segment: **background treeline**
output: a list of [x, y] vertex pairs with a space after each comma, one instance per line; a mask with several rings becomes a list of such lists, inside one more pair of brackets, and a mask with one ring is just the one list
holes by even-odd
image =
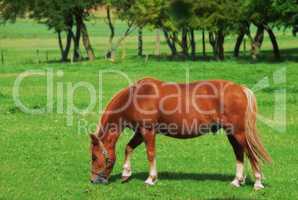
[[[138, 55], [143, 56], [143, 29], [146, 27], [159, 30], [163, 34], [168, 47], [173, 57], [180, 56], [191, 59], [196, 59], [198, 46], [202, 48], [202, 56], [206, 56], [206, 40], [211, 45], [214, 57], [219, 60], [224, 60], [224, 42], [226, 37], [231, 34], [237, 35], [234, 46], [234, 56], [238, 58], [241, 45], [245, 37], [249, 39], [252, 59], [257, 59], [264, 39], [264, 34], [268, 34], [271, 42], [274, 56], [277, 60], [281, 57], [277, 38], [274, 31], [280, 29], [292, 28], [294, 36], [298, 30], [298, 0], [199, 0], [195, 1], [189, 0], [0, 0], [0, 16], [2, 22], [14, 22], [18, 18], [23, 17], [30, 18], [47, 25], [49, 29], [54, 30], [57, 34], [58, 45], [61, 53], [61, 61], [67, 61], [71, 59], [75, 61], [83, 60], [80, 49], [80, 43], [83, 47], [89, 60], [94, 60], [96, 54], [93, 49], [89, 36], [86, 21], [95, 14], [98, 9], [104, 10], [104, 17], [109, 28], [110, 32], [108, 36], [109, 40], [105, 57], [109, 59], [114, 59], [116, 50], [127, 36], [136, 29], [138, 30]], [[115, 41], [115, 19], [121, 20], [127, 23], [127, 27], [122, 36]], [[200, 31], [202, 44], [198, 45], [196, 41], [196, 31]]]

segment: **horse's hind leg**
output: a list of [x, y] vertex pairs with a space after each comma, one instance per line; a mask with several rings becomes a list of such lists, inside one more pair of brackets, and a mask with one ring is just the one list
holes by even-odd
[[251, 155], [253, 154], [251, 153], [249, 148], [248, 147], [248, 151], [247, 155], [250, 161], [253, 173], [255, 177], [254, 189], [257, 190], [263, 189], [264, 187], [264, 185], [262, 183], [262, 175], [260, 166], [259, 161], [259, 160], [254, 159]]
[[253, 154], [253, 152], [251, 152], [250, 148], [248, 148], [246, 139], [245, 134], [245, 132], [237, 132], [231, 135], [228, 135], [228, 138], [233, 147], [233, 149], [235, 153], [237, 161], [236, 166], [236, 176], [234, 180], [233, 180], [231, 184], [237, 187], [238, 187], [243, 183], [245, 178], [244, 175], [244, 167], [243, 163], [244, 159], [244, 152], [246, 152], [246, 154], [250, 161], [254, 175], [256, 180], [254, 185], [254, 189], [256, 190], [263, 189], [264, 187], [261, 181], [262, 177], [259, 162], [258, 160], [254, 159]]
[[239, 187], [245, 183], [244, 168], [244, 154], [245, 142], [245, 138], [244, 134], [239, 133], [236, 135], [237, 134], [230, 135], [232, 134], [228, 135], [228, 137], [229, 141], [233, 148], [234, 154], [235, 152], [236, 162], [236, 175], [234, 179], [230, 184], [236, 187]]
[[125, 158], [122, 175], [122, 182], [126, 182], [130, 177], [132, 174], [131, 164], [131, 160], [132, 154], [135, 148], [139, 146], [143, 141], [143, 139], [142, 135], [138, 132], [137, 131], [127, 145], [125, 151]]

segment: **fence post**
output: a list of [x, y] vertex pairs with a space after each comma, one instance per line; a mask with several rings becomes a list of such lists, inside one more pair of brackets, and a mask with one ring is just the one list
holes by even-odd
[[49, 58], [48, 53], [48, 51], [46, 51], [46, 62], [48, 63]]
[[39, 64], [40, 63], [39, 54], [39, 49], [36, 50], [37, 58], [37, 63]]
[[1, 50], [1, 63], [4, 64], [4, 52], [5, 51]]
[[73, 51], [70, 56], [71, 56], [70, 61], [72, 65], [73, 63], [73, 54], [74, 56]]
[[121, 54], [121, 58], [123, 61], [126, 57], [126, 42], [124, 41], [123, 40], [122, 45], [121, 51], [122, 49]]
[[145, 64], [148, 62], [149, 58], [149, 54], [145, 54]]

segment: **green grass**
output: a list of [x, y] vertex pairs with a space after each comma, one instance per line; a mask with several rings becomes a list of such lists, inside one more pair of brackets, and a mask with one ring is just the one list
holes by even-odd
[[[182, 199], [296, 199], [298, 195], [296, 188], [298, 174], [297, 165], [298, 160], [296, 155], [297, 149], [298, 108], [297, 81], [298, 74], [297, 70], [298, 64], [294, 61], [286, 61], [278, 63], [273, 63], [265, 60], [252, 64], [246, 59], [237, 60], [229, 59], [225, 62], [205, 61], [172, 61], [164, 59], [149, 58], [147, 62], [142, 58], [132, 57], [135, 53], [133, 39], [129, 39], [126, 46], [128, 53], [126, 60], [118, 59], [114, 64], [99, 58], [94, 62], [84, 62], [73, 64], [47, 63], [35, 64], [31, 61], [26, 63], [26, 58], [30, 58], [33, 47], [52, 49], [58, 58], [54, 36], [39, 26], [32, 22], [23, 21], [15, 25], [9, 25], [9, 30], [5, 33], [1, 32], [7, 27], [0, 28], [1, 44], [0, 48], [10, 52], [13, 59], [0, 67], [0, 162], [0, 199], [124, 199]], [[157, 163], [159, 174], [159, 181], [156, 186], [152, 187], [145, 186], [143, 182], [147, 178], [148, 166], [143, 144], [136, 150], [133, 159], [133, 178], [128, 184], [120, 184], [120, 177], [124, 156], [124, 147], [133, 133], [128, 130], [122, 135], [117, 146], [117, 162], [109, 185], [90, 185], [89, 180], [90, 160], [88, 135], [79, 131], [78, 126], [79, 121], [86, 120], [89, 124], [91, 133], [99, 117], [97, 105], [93, 112], [74, 115], [74, 126], [67, 126], [66, 120], [67, 116], [65, 112], [61, 114], [57, 114], [57, 94], [54, 99], [54, 112], [40, 115], [25, 114], [18, 109], [13, 101], [12, 94], [13, 85], [18, 75], [27, 70], [63, 70], [64, 77], [54, 77], [55, 95], [57, 83], [63, 83], [65, 95], [67, 83], [77, 83], [81, 81], [86, 81], [92, 84], [98, 92], [98, 72], [102, 70], [119, 70], [126, 73], [133, 81], [146, 76], [151, 76], [168, 81], [184, 81], [186, 69], [190, 71], [190, 80], [211, 79], [227, 79], [251, 87], [260, 80], [267, 76], [272, 84], [274, 72], [284, 67], [286, 68], [287, 84], [283, 85], [270, 84], [269, 88], [256, 92], [260, 113], [265, 116], [272, 117], [274, 107], [274, 91], [279, 88], [287, 88], [287, 129], [285, 133], [280, 133], [260, 122], [259, 127], [263, 140], [274, 161], [271, 166], [264, 165], [265, 182], [265, 190], [256, 192], [252, 190], [253, 185], [250, 167], [247, 162], [246, 168], [249, 181], [243, 188], [232, 188], [229, 184], [234, 175], [234, 156], [226, 137], [222, 134], [214, 136], [210, 135], [190, 140], [179, 140], [158, 136], [157, 141]], [[24, 80], [20, 92], [22, 101], [30, 108], [37, 108], [44, 107], [46, 103], [46, 76], [35, 76]], [[101, 102], [105, 105], [117, 91], [126, 86], [127, 82], [114, 74], [104, 75], [103, 98], [97, 100], [97, 104]], [[280, 43], [285, 52], [297, 46], [296, 38], [281, 33]], [[85, 107], [89, 101], [89, 97], [85, 90], [79, 90], [75, 95], [75, 104], [79, 107]], [[148, 30], [145, 46], [153, 48], [154, 43]], [[104, 50], [99, 44], [98, 38], [105, 36], [99, 33], [94, 36], [96, 48]], [[29, 28], [21, 34], [18, 25]], [[232, 43], [228, 39], [226, 44], [228, 51]], [[38, 38], [34, 37], [34, 33], [38, 33]], [[268, 40], [265, 44], [269, 50]], [[64, 105], [68, 101], [64, 97]]]

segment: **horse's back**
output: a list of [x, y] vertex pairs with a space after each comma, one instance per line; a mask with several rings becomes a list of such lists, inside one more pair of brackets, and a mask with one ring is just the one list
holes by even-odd
[[193, 130], [184, 130], [185, 127], [199, 126], [203, 124], [207, 126], [215, 124], [228, 123], [234, 123], [236, 118], [244, 117], [246, 102], [245, 95], [243, 91], [243, 87], [230, 81], [222, 80], [205, 80], [192, 82], [188, 84], [165, 82], [149, 77], [138, 81], [126, 91], [131, 91], [127, 99], [130, 103], [124, 113], [126, 119], [130, 122], [136, 123], [163, 124], [167, 130], [167, 125], [176, 125], [176, 132], [191, 132], [190, 135], [195, 134], [195, 132], [199, 132], [198, 127]]

